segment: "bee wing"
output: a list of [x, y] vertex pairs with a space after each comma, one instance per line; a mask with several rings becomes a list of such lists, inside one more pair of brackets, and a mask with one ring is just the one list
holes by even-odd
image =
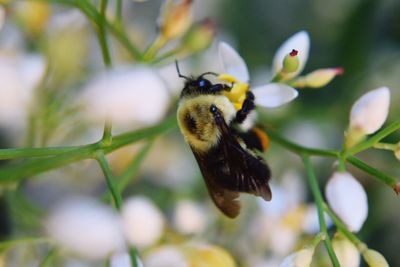
[[217, 147], [217, 152], [225, 161], [225, 166], [219, 168], [218, 178], [217, 182], [227, 189], [242, 192], [250, 193], [259, 196], [268, 201], [271, 200], [272, 194], [268, 182], [271, 176], [269, 168], [264, 160], [255, 155], [254, 152], [247, 148], [245, 144], [241, 145], [238, 137], [234, 135], [234, 131], [231, 130], [222, 117], [216, 117], [215, 121], [221, 133], [220, 141]]
[[245, 148], [239, 143], [239, 139], [222, 118], [216, 118], [216, 122], [221, 132], [221, 136], [217, 145], [206, 152], [197, 152], [194, 148], [192, 150], [198, 163], [209, 193], [216, 206], [227, 216], [234, 219], [240, 212], [240, 204], [238, 200], [239, 192], [245, 192], [259, 196], [268, 201], [271, 199], [271, 191], [268, 184], [270, 176], [270, 171], [266, 163], [249, 149]]
[[199, 165], [202, 174], [206, 184], [209, 194], [214, 203], [224, 214], [230, 218], [234, 218], [237, 217], [240, 211], [240, 204], [238, 200], [239, 194], [238, 192], [229, 190], [223, 187], [217, 182], [218, 178], [217, 176], [218, 174], [215, 157], [215, 153], [213, 151], [203, 154], [198, 153], [192, 150]]

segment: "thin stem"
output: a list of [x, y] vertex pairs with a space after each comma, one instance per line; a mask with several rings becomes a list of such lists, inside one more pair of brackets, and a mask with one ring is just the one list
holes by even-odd
[[392, 188], [394, 190], [398, 181], [397, 179], [391, 176], [386, 174], [379, 170], [374, 168], [356, 157], [352, 156], [347, 156], [347, 161], [356, 167], [371, 175]]
[[161, 35], [159, 35], [155, 40], [149, 47], [146, 51], [143, 56], [144, 61], [152, 61], [160, 49], [166, 44], [167, 40]]
[[123, 10], [122, 0], [116, 0], [115, 18], [115, 23], [118, 28], [122, 28], [122, 8]]
[[[0, 170], [0, 184], [11, 183], [19, 180], [28, 178], [34, 175], [53, 169], [64, 166], [70, 163], [85, 159], [94, 158], [96, 154], [96, 151], [101, 150], [106, 154], [126, 145], [137, 142], [141, 140], [150, 139], [173, 129], [176, 127], [176, 116], [171, 116], [158, 125], [151, 127], [130, 132], [113, 137], [113, 141], [111, 145], [107, 147], [102, 146], [99, 142], [92, 144], [80, 146], [73, 148], [31, 148], [9, 149], [8, 148], [3, 158], [7, 158], [28, 157], [33, 155], [47, 158], [39, 158], [29, 159], [15, 164], [3, 166]], [[0, 157], [3, 151], [0, 149]]]
[[40, 267], [44, 267], [51, 266], [52, 264], [53, 259], [56, 257], [57, 253], [57, 249], [55, 248], [51, 248], [47, 254], [40, 263], [39, 266]]
[[324, 242], [325, 246], [330, 257], [332, 263], [334, 267], [340, 267], [338, 260], [334, 251], [332, 245], [328, 232], [324, 216], [323, 203], [324, 203], [321, 192], [320, 192], [317, 180], [315, 175], [313, 169], [309, 156], [307, 154], [303, 154], [302, 157], [307, 172], [310, 185], [317, 207], [320, 227], [322, 233], [326, 235]]
[[343, 233], [346, 237], [348, 239], [356, 246], [359, 248], [360, 248], [360, 246], [364, 245], [352, 232], [348, 230], [348, 228], [334, 213], [328, 206], [326, 203], [323, 203], [323, 209], [331, 218], [334, 223], [341, 233]]
[[106, 12], [108, 1], [109, 0], [101, 0], [100, 3], [100, 13], [101, 17], [100, 21], [98, 25], [99, 26], [98, 33], [99, 42], [101, 47], [102, 54], [104, 63], [106, 67], [110, 68], [112, 64], [107, 41], [106, 34]]
[[370, 138], [353, 147], [348, 150], [348, 154], [354, 155], [362, 151], [374, 146], [376, 144], [381, 140], [395, 131], [399, 129], [400, 129], [400, 121], [398, 121], [393, 123], [386, 127]]
[[268, 128], [264, 128], [264, 129], [270, 138], [274, 141], [280, 145], [293, 152], [297, 154], [301, 154], [306, 153], [310, 155], [318, 156], [337, 157], [339, 156], [339, 152], [335, 150], [324, 149], [320, 149], [304, 147], [300, 145], [294, 143], [280, 136], [276, 133]]
[[114, 204], [117, 210], [120, 210], [122, 205], [122, 197], [115, 183], [115, 179], [113, 175], [104, 153], [102, 151], [98, 151], [96, 154], [96, 158], [100, 165], [102, 169], [105, 176], [108, 188], [113, 198], [114, 202]]

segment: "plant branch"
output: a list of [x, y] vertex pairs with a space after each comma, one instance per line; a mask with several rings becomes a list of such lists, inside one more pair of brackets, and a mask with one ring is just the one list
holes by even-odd
[[314, 197], [317, 206], [318, 214], [319, 219], [320, 231], [326, 235], [324, 241], [325, 246], [330, 257], [332, 263], [334, 267], [340, 267], [337, 257], [333, 249], [331, 241], [328, 233], [326, 224], [324, 216], [323, 204], [324, 202], [321, 193], [319, 189], [318, 183], [314, 173], [312, 165], [308, 154], [303, 154], [302, 157], [307, 173], [312, 193]]
[[395, 131], [399, 129], [400, 129], [400, 121], [396, 121], [383, 129], [368, 139], [353, 147], [348, 150], [348, 154], [353, 155], [374, 146], [376, 144], [381, 140]]
[[110, 167], [105, 156], [104, 152], [100, 150], [101, 151], [97, 151], [96, 155], [96, 159], [99, 163], [105, 176], [108, 188], [113, 198], [114, 202], [114, 204], [117, 210], [120, 210], [122, 205], [122, 197], [115, 182], [115, 179], [113, 175]]
[[[105, 154], [107, 154], [123, 146], [143, 140], [147, 140], [176, 128], [176, 116], [170, 116], [158, 125], [130, 132], [113, 137], [113, 141], [110, 146], [104, 147], [98, 142], [93, 144], [86, 145], [69, 148], [64, 147], [58, 148], [30, 148], [8, 149], [3, 157], [4, 158], [16, 158], [17, 155], [19, 158], [33, 156], [38, 156], [41, 158], [28, 159], [19, 163], [5, 166], [0, 169], [0, 184], [15, 182], [19, 180], [28, 178], [37, 174], [63, 166], [67, 164], [86, 159], [94, 158], [97, 150], [102, 149]], [[1, 155], [3, 150], [0, 150], [0, 155]]]

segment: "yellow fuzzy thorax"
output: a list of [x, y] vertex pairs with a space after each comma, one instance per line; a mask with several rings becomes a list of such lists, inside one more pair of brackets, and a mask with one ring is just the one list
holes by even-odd
[[246, 94], [249, 89], [249, 84], [241, 82], [231, 75], [227, 74], [219, 74], [218, 79], [225, 82], [232, 83], [233, 85], [230, 91], [224, 91], [223, 94], [225, 96], [231, 101], [234, 106], [236, 110], [240, 110], [242, 107], [243, 103], [246, 98]]
[[[226, 123], [229, 124], [233, 119], [236, 113], [234, 106], [227, 98], [221, 95], [200, 95], [196, 96], [190, 96], [182, 98], [178, 106], [177, 117], [179, 127], [185, 139], [196, 151], [205, 152], [216, 145], [219, 141], [220, 136], [220, 132], [210, 111], [210, 106], [215, 105], [221, 112]], [[191, 118], [195, 123], [196, 127], [193, 128], [187, 121], [187, 118]]]

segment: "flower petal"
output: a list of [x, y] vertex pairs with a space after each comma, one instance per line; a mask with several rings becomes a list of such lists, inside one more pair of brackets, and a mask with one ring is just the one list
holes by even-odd
[[390, 90], [386, 87], [381, 87], [365, 94], [358, 99], [354, 104], [351, 110], [350, 117], [350, 128], [355, 129], [362, 130], [363, 133], [367, 134], [371, 134], [377, 131], [382, 126], [386, 119], [389, 111], [390, 99]]
[[367, 196], [362, 186], [350, 173], [344, 172], [335, 172], [326, 185], [325, 194], [329, 204], [332, 209], [343, 222], [348, 226], [351, 231], [356, 232], [360, 230], [366, 219], [368, 214], [368, 209]]
[[291, 254], [292, 255], [287, 256], [279, 266], [282, 267], [309, 267], [312, 261], [312, 259], [314, 252], [314, 248], [308, 247], [310, 248], [304, 248]]
[[283, 61], [284, 57], [294, 49], [298, 51], [299, 62], [299, 66], [296, 72], [288, 74], [288, 79], [296, 76], [303, 70], [308, 58], [310, 45], [310, 39], [308, 33], [305, 31], [300, 31], [288, 39], [280, 46], [275, 54], [273, 62], [273, 67], [275, 75], [281, 70], [283, 66]]
[[289, 102], [296, 98], [298, 96], [298, 92], [293, 88], [287, 85], [278, 83], [272, 83], [257, 87], [252, 91], [255, 97], [255, 101], [256, 105], [264, 107], [271, 108], [277, 107]]
[[224, 42], [220, 42], [219, 47], [219, 56], [222, 67], [225, 71], [227, 73], [233, 76], [242, 82], [248, 82], [249, 80], [249, 74], [247, 66], [245, 62], [241, 56], [228, 44]]
[[360, 253], [355, 245], [346, 238], [337, 235], [333, 238], [332, 243], [333, 247], [339, 262], [341, 266], [352, 267], [358, 267], [360, 264]]

